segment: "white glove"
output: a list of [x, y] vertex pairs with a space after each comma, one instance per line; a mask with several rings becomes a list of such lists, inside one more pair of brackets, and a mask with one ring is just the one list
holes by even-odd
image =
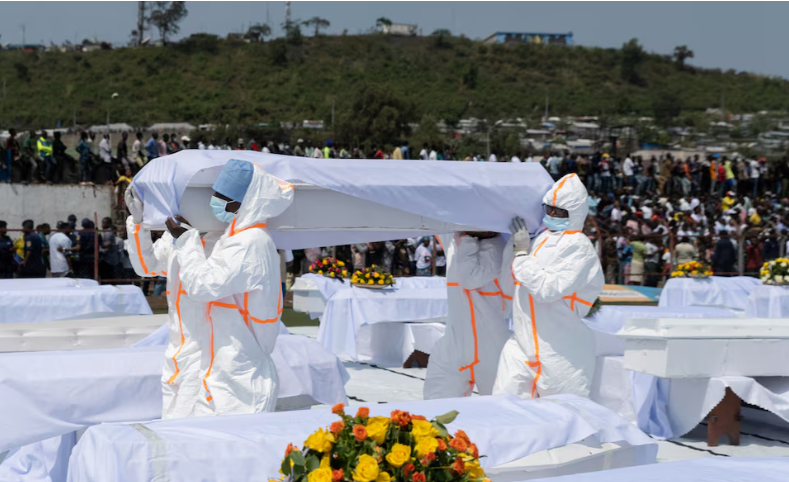
[[130, 213], [135, 224], [140, 224], [143, 219], [143, 205], [137, 194], [131, 185], [129, 185], [124, 194], [124, 198], [126, 206]]
[[514, 251], [517, 256], [520, 253], [528, 253], [530, 245], [530, 235], [524, 220], [519, 217], [514, 217], [510, 229], [512, 234]]

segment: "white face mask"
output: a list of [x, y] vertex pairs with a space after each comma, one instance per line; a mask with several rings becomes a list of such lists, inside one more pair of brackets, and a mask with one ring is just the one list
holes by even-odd
[[228, 201], [223, 200], [214, 196], [213, 195], [210, 201], [210, 205], [212, 212], [217, 219], [222, 222], [226, 223], [230, 223], [235, 217], [235, 213], [225, 211]]

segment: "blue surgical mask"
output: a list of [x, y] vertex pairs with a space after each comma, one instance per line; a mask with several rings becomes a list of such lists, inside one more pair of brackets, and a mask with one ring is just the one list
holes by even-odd
[[210, 202], [210, 206], [213, 213], [216, 218], [220, 221], [224, 223], [229, 223], [235, 218], [235, 213], [225, 211], [228, 201], [223, 200], [212, 195]]
[[551, 231], [565, 231], [569, 226], [569, 218], [559, 218], [553, 217], [546, 215], [543, 219], [544, 225]]

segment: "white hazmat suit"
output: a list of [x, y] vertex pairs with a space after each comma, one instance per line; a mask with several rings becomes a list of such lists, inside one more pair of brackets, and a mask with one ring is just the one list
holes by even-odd
[[582, 321], [601, 292], [604, 284], [604, 277], [598, 256], [589, 240], [582, 231], [588, 208], [586, 190], [576, 174], [570, 174], [557, 181], [543, 199], [544, 204], [569, 211], [569, 222], [565, 229], [558, 231], [545, 230], [532, 241], [530, 252], [519, 252], [516, 240], [516, 255], [512, 265], [512, 271], [516, 286], [514, 299], [513, 318], [514, 333], [505, 345], [499, 364], [494, 393], [506, 393], [525, 398], [533, 398], [555, 394], [574, 394], [588, 398], [595, 366], [594, 336]]
[[154, 270], [167, 276], [167, 290], [170, 313], [170, 337], [163, 374], [164, 396], [163, 418], [210, 415], [255, 413], [274, 410], [277, 398], [277, 372], [271, 357], [280, 328], [282, 301], [280, 278], [280, 260], [274, 244], [265, 229], [265, 220], [280, 214], [292, 203], [293, 187], [265, 173], [255, 165], [250, 183], [233, 220], [212, 247], [193, 229], [189, 229], [176, 240], [168, 233], [151, 246], [150, 234], [131, 219], [126, 223], [134, 233], [130, 256], [138, 274], [156, 275]]
[[[446, 255], [448, 264], [447, 268], [448, 314], [445, 335], [437, 341], [430, 355], [424, 388], [424, 399], [432, 399], [470, 396], [475, 386], [482, 395], [491, 395], [501, 351], [510, 334], [506, 321], [512, 293], [509, 268], [512, 257], [512, 249], [500, 235], [485, 240], [457, 234], [450, 238], [444, 235], [440, 239], [443, 246], [451, 239]], [[505, 278], [501, 279], [503, 266], [506, 266]]]

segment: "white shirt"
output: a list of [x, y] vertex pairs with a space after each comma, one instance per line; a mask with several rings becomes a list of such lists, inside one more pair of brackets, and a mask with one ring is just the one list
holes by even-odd
[[270, 153], [270, 151], [267, 147], [263, 147], [261, 150], [262, 153]]
[[432, 255], [429, 247], [425, 247], [422, 243], [417, 248], [415, 253], [416, 263], [416, 267], [419, 269], [425, 269], [431, 266], [431, 262], [430, 259]]
[[312, 157], [314, 158], [318, 158], [319, 159], [324, 157], [322, 150], [323, 149], [318, 148], [314, 148], [312, 153]]
[[751, 160], [750, 163], [750, 177], [753, 179], [757, 179], [761, 176], [759, 174], [760, 170], [760, 166], [758, 161], [756, 160]]
[[99, 144], [99, 148], [100, 156], [105, 163], [112, 163], [111, 154], [111, 150], [109, 142], [106, 138], [103, 138]]
[[652, 208], [648, 206], [642, 206], [641, 209], [643, 216], [644, 220], [648, 220], [652, 218], [653, 212]]
[[437, 153], [435, 150], [431, 150], [429, 156], [429, 160], [433, 161], [438, 160]]
[[528, 156], [525, 161], [526, 162], [534, 162], [534, 160], [532, 156]]
[[611, 212], [611, 220], [615, 222], [617, 221], [621, 221], [622, 217], [622, 211], [618, 208], [614, 207]]
[[69, 271], [69, 267], [64, 253], [60, 252], [57, 248], [63, 248], [65, 249], [73, 247], [71, 241], [65, 233], [57, 232], [50, 236], [49, 241], [49, 246], [50, 268], [52, 273], [65, 273]]
[[512, 156], [510, 160], [510, 162], [519, 163], [523, 162], [521, 160], [521, 159], [516, 156]]
[[199, 142], [198, 145], [198, 149], [201, 150], [206, 150], [206, 147], [204, 143], [203, 142]]
[[426, 149], [422, 149], [419, 155], [421, 160], [428, 160], [428, 153]]
[[488, 162], [497, 162], [497, 158], [495, 154], [491, 154], [488, 160]]
[[207, 148], [207, 150], [215, 150], [218, 148], [212, 144], [209, 144]]
[[629, 157], [625, 159], [623, 166], [623, 172], [625, 176], [633, 176], [633, 170], [634, 164], [631, 158], [630, 159]]

